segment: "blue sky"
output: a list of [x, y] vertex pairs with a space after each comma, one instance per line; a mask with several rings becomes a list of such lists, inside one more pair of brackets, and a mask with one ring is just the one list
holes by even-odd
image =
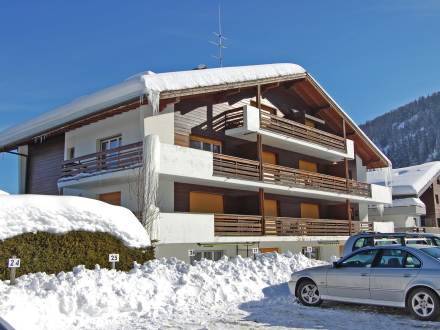
[[[213, 68], [217, 63], [212, 56], [217, 51], [208, 41], [213, 39], [212, 32], [217, 29], [217, 1], [147, 1], [143, 0], [119, 1], [108, 0], [42, 1], [0, 1], [0, 130], [38, 115], [72, 99], [118, 82], [137, 72], [148, 70], [157, 72], [190, 69], [202, 62]], [[433, 0], [367, 1], [244, 1], [222, 0], [224, 33], [228, 38], [225, 53], [225, 65], [238, 65], [280, 62], [293, 62], [303, 65], [357, 122], [361, 123], [418, 97], [440, 90], [440, 78], [439, 61], [440, 1]], [[0, 189], [17, 192], [17, 161], [15, 156], [0, 154]]]

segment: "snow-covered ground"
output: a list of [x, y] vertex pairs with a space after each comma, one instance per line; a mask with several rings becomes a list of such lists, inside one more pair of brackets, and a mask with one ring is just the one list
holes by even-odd
[[69, 231], [80, 230], [109, 233], [122, 240], [127, 246], [136, 247], [145, 247], [151, 244], [147, 232], [131, 211], [123, 207], [111, 205], [103, 202], [88, 198], [69, 196], [25, 195], [12, 195], [0, 194], [0, 241], [23, 233], [38, 232], [64, 233]]
[[0, 315], [18, 329], [170, 329], [244, 329], [267, 328], [275, 329], [294, 328], [325, 329], [388, 329], [438, 328], [440, 323], [430, 322], [426, 323], [413, 320], [401, 310], [326, 303], [320, 309], [300, 306], [289, 293], [286, 282], [293, 271], [317, 265], [322, 262], [310, 260], [300, 254], [268, 254], [257, 256], [256, 260], [239, 258], [225, 259], [215, 262], [204, 260], [192, 266], [175, 259], [159, 259], [137, 266], [130, 272], [119, 272], [103, 269], [87, 270], [80, 266], [69, 272], [56, 275], [35, 274], [19, 277], [17, 286], [10, 286], [5, 282], [0, 282]]

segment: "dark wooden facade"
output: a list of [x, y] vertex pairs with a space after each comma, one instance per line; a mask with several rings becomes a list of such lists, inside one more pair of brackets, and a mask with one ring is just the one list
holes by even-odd
[[426, 216], [422, 219], [422, 223], [424, 220], [424, 226], [431, 227], [440, 227], [440, 176], [432, 179], [432, 180], [427, 189], [423, 193], [420, 198], [426, 207]]
[[58, 180], [61, 176], [62, 172], [62, 166], [64, 159], [64, 134], [62, 134], [48, 139], [41, 143], [37, 143], [29, 144], [28, 155], [26, 189], [26, 193], [33, 194], [37, 194], [58, 195], [59, 191], [57, 185]]
[[[224, 205], [224, 214], [259, 215], [259, 207], [258, 192], [240, 190], [206, 186], [180, 183], [176, 182], [174, 186], [174, 212], [190, 212], [190, 192], [203, 192], [223, 195]], [[311, 203], [319, 205], [319, 217], [323, 219], [332, 219], [347, 220], [344, 203], [331, 202], [315, 199], [287, 196], [265, 193], [265, 199], [272, 200], [276, 200], [278, 205], [278, 216], [283, 217], [301, 218], [300, 203]], [[356, 205], [353, 205], [354, 214], [357, 215]]]

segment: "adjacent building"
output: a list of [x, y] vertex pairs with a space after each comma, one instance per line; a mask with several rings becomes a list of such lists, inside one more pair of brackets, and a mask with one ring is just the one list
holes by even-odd
[[156, 242], [156, 256], [174, 256], [188, 261], [201, 258], [217, 259], [224, 255], [250, 255], [258, 249], [262, 252], [307, 250], [316, 258], [325, 259], [338, 254], [348, 235], [372, 228], [368, 218], [368, 204], [391, 204], [391, 190], [386, 186], [366, 183], [367, 170], [391, 167], [390, 162], [308, 72], [297, 64], [276, 64], [208, 69], [154, 74], [150, 72], [142, 73], [104, 90], [81, 98], [30, 121], [9, 129], [0, 134], [0, 151], [6, 152], [17, 149], [20, 159], [20, 193], [57, 194], [85, 196], [128, 207], [141, 218], [152, 207], [158, 210], [151, 233]]
[[[369, 216], [371, 221], [377, 221], [394, 222], [395, 231], [430, 231], [437, 232], [440, 225], [440, 203], [439, 199], [440, 191], [440, 162], [429, 162], [424, 164], [401, 168], [392, 170], [391, 186], [392, 188], [392, 204], [386, 205], [383, 209], [373, 206], [369, 208]], [[378, 171], [368, 172], [368, 182], [376, 184], [383, 184], [383, 175], [376, 175]]]

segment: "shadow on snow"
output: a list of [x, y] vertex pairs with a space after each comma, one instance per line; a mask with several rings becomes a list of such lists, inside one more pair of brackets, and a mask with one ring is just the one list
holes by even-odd
[[239, 308], [249, 314], [244, 320], [263, 324], [268, 327], [273, 326], [277, 327], [298, 328], [321, 329], [373, 329], [377, 330], [382, 329], [386, 330], [400, 328], [398, 330], [419, 328], [424, 329], [440, 329], [440, 324], [436, 322], [424, 322], [412, 319], [404, 309], [374, 306], [360, 305], [331, 302], [325, 302], [319, 307], [308, 307], [300, 305], [290, 293], [286, 282], [281, 284], [272, 286], [263, 289], [264, 298], [260, 300], [247, 302], [240, 305]]

